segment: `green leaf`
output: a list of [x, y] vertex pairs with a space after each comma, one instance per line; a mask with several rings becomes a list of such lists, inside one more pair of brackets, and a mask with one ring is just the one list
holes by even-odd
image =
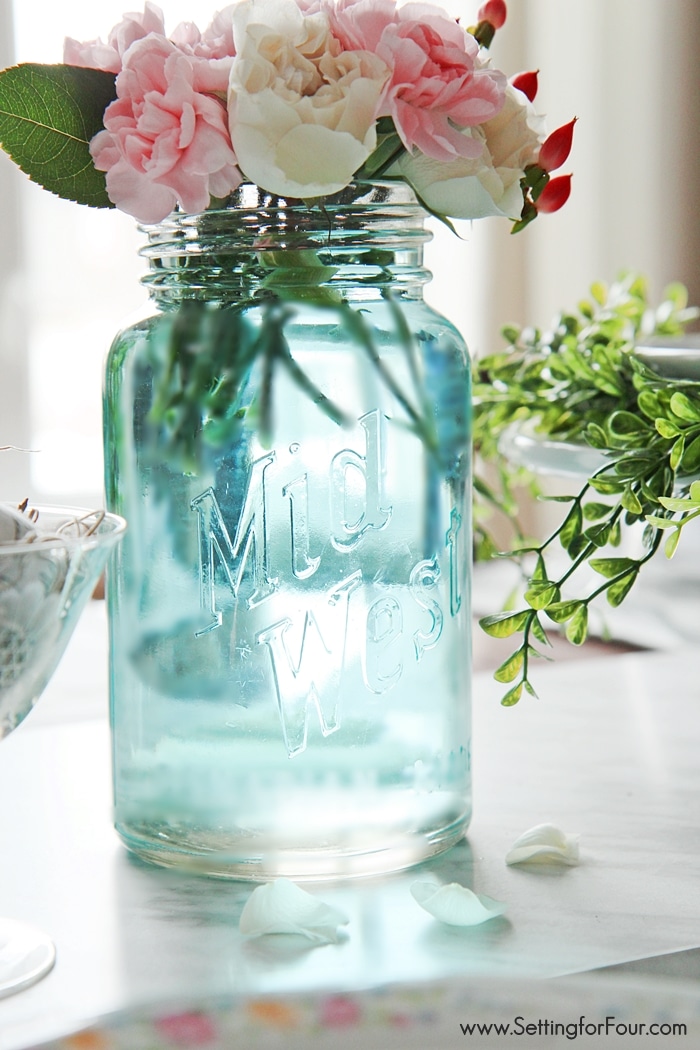
[[559, 536], [562, 547], [567, 551], [573, 542], [580, 534], [582, 529], [583, 517], [580, 505], [577, 503], [572, 506], [561, 528]]
[[394, 129], [393, 121], [391, 121], [391, 130], [379, 134], [377, 146], [364, 165], [362, 171], [363, 177], [371, 179], [383, 170], [387, 170], [387, 165], [395, 158], [401, 147], [401, 141]]
[[688, 497], [659, 497], [659, 503], [666, 509], [674, 513], [683, 513], [693, 509], [691, 505], [693, 501]]
[[677, 438], [672, 448], [669, 460], [669, 464], [672, 470], [676, 471], [684, 454], [685, 448], [685, 437], [682, 435]]
[[527, 610], [516, 613], [503, 613], [497, 614], [480, 619], [479, 623], [482, 629], [491, 637], [502, 638], [508, 637], [523, 629], [527, 619], [529, 612]]
[[614, 468], [619, 479], [624, 481], [626, 487], [627, 483], [637, 481], [641, 483], [656, 469], [659, 459], [645, 452], [643, 455], [640, 451], [624, 456], [615, 462]]
[[595, 491], [602, 495], [614, 495], [623, 492], [625, 487], [623, 483], [617, 480], [612, 480], [607, 477], [599, 476], [590, 479], [590, 485]]
[[641, 514], [643, 510], [642, 506], [637, 496], [632, 489], [628, 486], [625, 490], [620, 501], [623, 508], [631, 514]]
[[678, 426], [669, 420], [662, 418], [655, 418], [655, 426], [658, 433], [665, 439], [672, 440], [676, 438], [680, 432]]
[[593, 521], [597, 521], [606, 516], [610, 513], [611, 509], [610, 505], [602, 503], [590, 502], [583, 505], [583, 514], [586, 520]]
[[687, 288], [681, 282], [671, 282], [663, 291], [663, 295], [666, 300], [670, 301], [675, 309], [682, 310], [687, 306], [688, 300], [688, 295]]
[[106, 193], [104, 173], [96, 170], [89, 152], [89, 142], [103, 127], [104, 110], [116, 96], [114, 74], [92, 69], [60, 65], [44, 65], [25, 63], [0, 72], [0, 144], [30, 179], [63, 198], [94, 207], [113, 207]]
[[668, 495], [673, 490], [675, 479], [674, 473], [668, 466], [663, 465], [657, 469], [652, 476], [641, 481], [640, 486], [640, 494], [648, 501], [652, 503], [656, 503], [660, 497]]
[[657, 395], [648, 390], [641, 390], [636, 401], [640, 410], [649, 420], [656, 420], [661, 416], [663, 411], [661, 403]]
[[667, 558], [671, 559], [675, 553], [681, 536], [681, 528], [677, 528], [672, 532], [670, 533], [666, 540], [664, 547], [664, 551]]
[[520, 649], [510, 656], [507, 660], [503, 662], [494, 674], [495, 680], [501, 683], [506, 684], [515, 680], [522, 668], [524, 661], [524, 651]]
[[585, 427], [584, 435], [588, 443], [596, 449], [605, 450], [609, 448], [609, 442], [606, 434], [603, 428], [599, 425], [595, 423], [590, 423]]
[[682, 392], [677, 391], [672, 395], [670, 403], [671, 411], [679, 418], [687, 422], [696, 423], [700, 422], [700, 403], [696, 400], [692, 400]]
[[607, 589], [606, 596], [609, 603], [612, 607], [616, 607], [620, 605], [633, 586], [637, 578], [639, 566], [636, 566], [635, 569], [619, 580], [614, 583]]
[[533, 609], [545, 609], [550, 603], [559, 601], [560, 594], [557, 586], [546, 580], [532, 580], [529, 587], [525, 593], [524, 597]]
[[617, 398], [621, 398], [624, 392], [617, 381], [614, 372], [607, 368], [600, 368], [596, 373], [595, 385], [598, 389], [611, 396]]
[[620, 410], [613, 413], [608, 421], [609, 432], [614, 436], [623, 437], [645, 434], [649, 431], [648, 424], [639, 416], [624, 410]]
[[547, 581], [548, 577], [544, 559], [540, 553], [537, 557], [536, 565], [531, 578], [532, 581]]
[[575, 645], [581, 645], [586, 639], [588, 631], [588, 612], [586, 604], [582, 604], [580, 608], [571, 619], [566, 628], [566, 636], [569, 642]]
[[609, 521], [592, 526], [584, 532], [587, 539], [598, 547], [604, 547], [609, 541], [612, 525]]
[[700, 480], [696, 480], [691, 483], [689, 493], [690, 499], [696, 502], [700, 503]]
[[603, 558], [601, 559], [592, 559], [589, 561], [590, 567], [600, 574], [609, 579], [613, 578], [630, 569], [637, 564], [634, 560], [627, 558]]
[[642, 545], [647, 551], [651, 551], [654, 543], [655, 535], [656, 530], [647, 518], [647, 523], [644, 528], [642, 538]]
[[694, 474], [700, 470], [700, 436], [696, 436], [686, 447], [680, 461], [679, 466], [685, 475]]
[[572, 540], [567, 550], [567, 553], [572, 562], [581, 556], [588, 546], [590, 542], [584, 533], [582, 534]]
[[668, 519], [659, 517], [655, 515], [648, 515], [646, 519], [651, 525], [658, 529], [663, 529], [676, 528], [677, 522], [669, 518]]
[[[542, 644], [547, 645], [551, 645], [551, 644], [537, 616], [534, 616], [531, 625], [531, 631], [534, 638]], [[535, 650], [531, 648], [529, 651], [535, 655], [541, 655]]]
[[607, 300], [608, 292], [607, 286], [601, 282], [594, 282], [590, 288], [591, 293], [596, 302], [601, 306], [605, 305]]
[[498, 552], [495, 543], [490, 535], [484, 533], [475, 535], [474, 550], [475, 561], [483, 562], [493, 559]]
[[577, 600], [570, 600], [551, 604], [546, 610], [546, 614], [556, 623], [563, 623], [570, 619], [579, 609], [582, 603]]
[[523, 683], [521, 682], [516, 686], [505, 694], [501, 700], [501, 704], [506, 707], [513, 706], [518, 703], [522, 695], [523, 689]]

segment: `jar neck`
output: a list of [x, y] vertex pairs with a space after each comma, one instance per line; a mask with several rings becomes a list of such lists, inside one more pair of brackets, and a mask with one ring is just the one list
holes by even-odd
[[375, 298], [390, 289], [416, 299], [422, 295], [422, 287], [432, 276], [423, 266], [423, 246], [432, 236], [424, 227], [425, 213], [408, 186], [401, 182], [350, 185], [342, 193], [319, 202], [288, 201], [269, 195], [253, 184], [244, 184], [218, 208], [194, 215], [174, 213], [157, 225], [141, 227], [149, 240], [140, 253], [148, 260], [149, 270], [143, 281], [152, 297], [164, 305], [190, 299], [227, 303], [276, 297], [310, 300], [341, 296], [352, 301]]

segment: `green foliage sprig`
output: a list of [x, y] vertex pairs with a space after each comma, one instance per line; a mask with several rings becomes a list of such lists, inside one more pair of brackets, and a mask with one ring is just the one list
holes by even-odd
[[[657, 553], [665, 530], [670, 530], [664, 546], [668, 557], [674, 553], [682, 528], [700, 512], [700, 383], [667, 379], [645, 365], [634, 353], [634, 347], [648, 337], [680, 335], [698, 312], [688, 308], [686, 289], [677, 283], [666, 289], [663, 302], [652, 310], [643, 278], [631, 273], [609, 288], [597, 283], [575, 312], [562, 314], [550, 332], [512, 327], [503, 330], [510, 349], [479, 361], [475, 391], [475, 445], [483, 460], [497, 464], [497, 483], [477, 479], [477, 555], [506, 557], [518, 563], [524, 580], [523, 606], [481, 619], [481, 626], [490, 636], [518, 638], [516, 649], [496, 671], [495, 678], [509, 687], [502, 701], [506, 706], [517, 703], [524, 691], [535, 694], [530, 675], [532, 659], [546, 655], [535, 645], [549, 646], [546, 620], [562, 625], [569, 642], [581, 645], [587, 638], [590, 606], [603, 594], [612, 608], [620, 605], [633, 587], [643, 565]], [[525, 473], [505, 463], [499, 447], [508, 428], [526, 424], [546, 439], [587, 445], [599, 452], [601, 465], [574, 496], [545, 497], [562, 503], [567, 509], [558, 527], [542, 542], [527, 542], [516, 520], [514, 549], [500, 553], [486, 526], [484, 510], [498, 509], [511, 518], [518, 505], [514, 489]], [[641, 552], [636, 556], [616, 555], [624, 530], [642, 528]]]
[[[339, 427], [352, 424], [349, 414], [318, 387], [291, 354], [286, 328], [294, 323], [299, 306], [312, 306], [323, 313], [345, 341], [368, 359], [384, 386], [393, 395], [399, 410], [397, 423], [414, 433], [445, 474], [453, 468], [451, 445], [438, 442], [434, 407], [426, 393], [419, 363], [418, 344], [423, 334], [410, 331], [398, 300], [389, 286], [381, 288], [394, 340], [406, 359], [410, 388], [405, 390], [382, 356], [379, 335], [363, 314], [326, 281], [337, 268], [320, 265], [317, 252], [281, 249], [263, 254], [263, 261], [250, 262], [246, 276], [251, 287], [233, 303], [186, 298], [146, 335], [147, 356], [154, 383], [154, 401], [147, 417], [153, 431], [155, 455], [188, 472], [198, 472], [206, 461], [208, 450], [233, 440], [244, 424], [255, 426], [263, 446], [272, 446], [275, 427], [273, 390], [278, 373], [283, 370], [306, 398]], [[259, 388], [253, 397], [250, 381], [253, 370], [259, 369]], [[467, 427], [466, 419], [454, 420], [462, 444]]]

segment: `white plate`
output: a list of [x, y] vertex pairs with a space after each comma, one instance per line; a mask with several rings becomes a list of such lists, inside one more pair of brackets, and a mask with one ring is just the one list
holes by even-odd
[[700, 381], [700, 335], [685, 335], [677, 338], [658, 338], [651, 340], [646, 344], [635, 347], [635, 353], [638, 358], [664, 378], [693, 381]]

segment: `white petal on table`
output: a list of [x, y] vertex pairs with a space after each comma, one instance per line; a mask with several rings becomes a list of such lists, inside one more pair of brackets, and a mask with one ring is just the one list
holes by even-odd
[[478, 895], [471, 890], [456, 883], [441, 885], [431, 882], [419, 882], [412, 883], [411, 893], [420, 906], [439, 921], [454, 926], [473, 926], [478, 925], [503, 914], [506, 907], [504, 903], [495, 900], [485, 895]]
[[506, 864], [511, 865], [523, 863], [557, 863], [572, 866], [579, 864], [579, 839], [577, 835], [567, 834], [553, 824], [544, 823], [536, 826], [523, 833], [513, 844], [506, 856]]
[[242, 934], [249, 936], [259, 936], [267, 934], [292, 934], [302, 936], [318, 944], [335, 943], [339, 940], [338, 926], [347, 924], [349, 919], [343, 912], [321, 901], [286, 878], [280, 878], [272, 882], [257, 887], [247, 901], [240, 916], [239, 927]]

